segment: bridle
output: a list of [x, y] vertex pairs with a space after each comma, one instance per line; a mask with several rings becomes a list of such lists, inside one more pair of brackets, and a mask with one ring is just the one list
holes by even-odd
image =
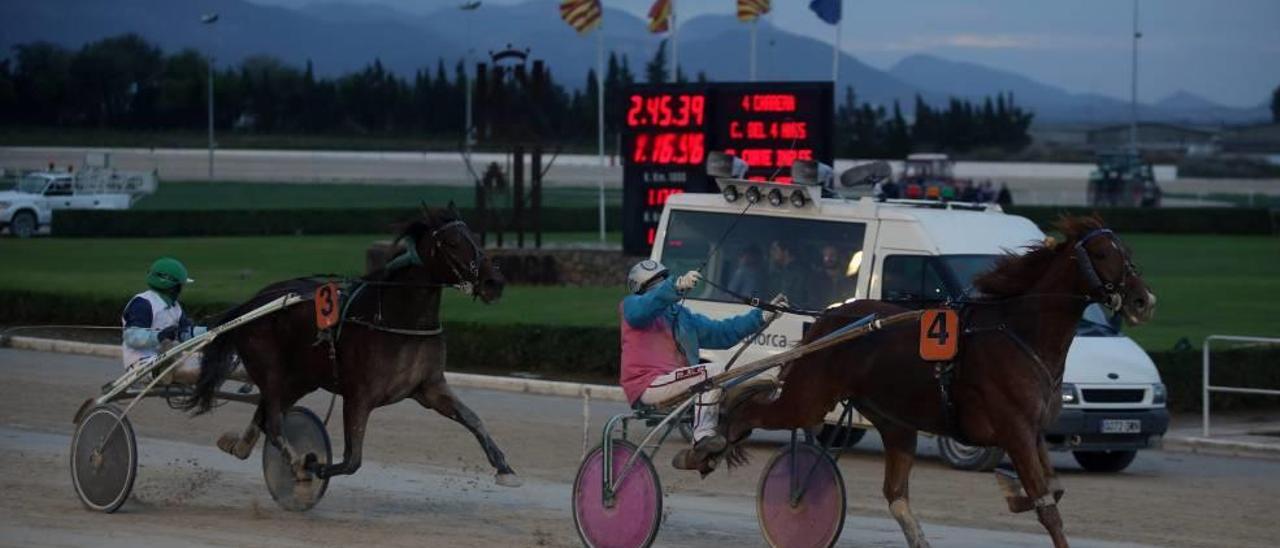
[[[1130, 275], [1137, 277], [1139, 273], [1129, 256], [1118, 243], [1117, 239], [1112, 230], [1104, 228], [1098, 228], [1087, 233], [1074, 244], [1074, 251], [1076, 262], [1081, 274], [1089, 285], [1088, 294], [1089, 300], [1103, 305], [1113, 312], [1118, 312], [1123, 305], [1125, 296], [1124, 288]], [[1112, 246], [1122, 258], [1124, 265], [1120, 280], [1116, 281], [1103, 280], [1099, 274], [1085, 246], [1091, 239], [1102, 236], [1107, 236]]]
[[[442, 255], [445, 264], [459, 281], [453, 286], [468, 295], [476, 296], [476, 288], [481, 284], [480, 265], [485, 256], [483, 249], [472, 237], [464, 222], [460, 220], [453, 220], [433, 229], [427, 234], [432, 239], [429, 255], [433, 260], [437, 255]], [[472, 259], [465, 263], [444, 249], [442, 235], [451, 230], [461, 230], [462, 235], [472, 248]], [[407, 245], [405, 251], [387, 263], [386, 271], [390, 272], [411, 265], [424, 267], [424, 262], [417, 252], [417, 238]]]

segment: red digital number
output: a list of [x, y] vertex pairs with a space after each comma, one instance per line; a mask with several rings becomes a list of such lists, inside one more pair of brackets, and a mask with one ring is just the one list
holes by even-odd
[[650, 136], [642, 133], [636, 135], [633, 149], [632, 158], [633, 163], [638, 164], [645, 164], [648, 160], [648, 156], [646, 150], [648, 147]]
[[657, 121], [657, 125], [664, 127], [670, 126], [673, 119], [671, 108], [671, 101], [672, 97], [669, 95], [661, 95], [659, 101], [659, 116]]
[[693, 95], [691, 101], [690, 108], [695, 125], [702, 126], [704, 122], [704, 111], [705, 97], [700, 95]]
[[656, 235], [656, 228], [647, 228], [647, 237], [646, 235], [647, 244], [651, 246], [655, 243]]
[[647, 206], [660, 208], [666, 203], [671, 196], [678, 194], [683, 193], [684, 189], [674, 188], [653, 188], [648, 190], [646, 204]]
[[645, 109], [648, 115], [648, 123], [653, 124], [659, 119], [660, 109], [660, 97], [650, 97], [645, 99]]
[[643, 98], [639, 95], [632, 95], [629, 97], [630, 105], [627, 113], [626, 122], [629, 127], [636, 127], [642, 124], [638, 117], [643, 106]]
[[682, 95], [678, 97], [679, 107], [677, 111], [678, 115], [673, 121], [674, 124], [681, 127], [687, 127], [689, 122], [690, 112], [690, 96], [686, 95]]

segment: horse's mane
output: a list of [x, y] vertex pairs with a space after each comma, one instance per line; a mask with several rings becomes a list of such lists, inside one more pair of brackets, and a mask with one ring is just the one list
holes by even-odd
[[[335, 275], [313, 275], [274, 282], [264, 288], [244, 302], [217, 315], [208, 322], [211, 327], [220, 325], [286, 294], [295, 293], [305, 295], [309, 294], [322, 284], [335, 279]], [[457, 213], [452, 208], [424, 208], [424, 214], [392, 232], [396, 235], [393, 242], [399, 242], [403, 240], [415, 241], [423, 235], [446, 223], [458, 219]], [[361, 277], [362, 280], [380, 280], [386, 277], [385, 267], [381, 267]]]
[[1005, 298], [1024, 294], [1039, 280], [1058, 252], [1075, 244], [1078, 240], [1091, 231], [1103, 227], [1103, 221], [1097, 216], [1064, 216], [1055, 223], [1055, 228], [1063, 237], [1063, 241], [1054, 242], [1050, 239], [1027, 246], [1027, 253], [1020, 255], [1009, 254], [999, 259], [993, 269], [976, 277], [973, 281], [974, 287], [986, 298]]

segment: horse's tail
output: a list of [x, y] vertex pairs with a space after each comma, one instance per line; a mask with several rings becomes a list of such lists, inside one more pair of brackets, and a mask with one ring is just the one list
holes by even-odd
[[197, 416], [212, 410], [216, 391], [227, 378], [235, 366], [235, 349], [231, 339], [224, 334], [216, 338], [204, 348], [201, 363], [200, 373], [192, 395], [181, 402], [180, 406], [183, 411], [193, 411]]
[[[214, 399], [217, 390], [235, 368], [236, 364], [235, 346], [229, 332], [221, 333], [202, 350], [200, 373], [192, 395], [179, 403], [179, 408], [185, 411], [193, 411], [197, 416], [213, 409]], [[261, 296], [257, 296], [248, 301], [222, 313], [209, 322], [211, 329], [221, 325], [260, 304]]]

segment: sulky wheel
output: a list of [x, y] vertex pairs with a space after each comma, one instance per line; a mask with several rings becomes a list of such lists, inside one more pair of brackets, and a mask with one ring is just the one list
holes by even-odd
[[772, 547], [830, 547], [839, 539], [844, 523], [846, 504], [844, 482], [836, 463], [822, 450], [809, 443], [793, 443], [780, 449], [768, 462], [759, 481], [757, 505], [758, 519], [765, 539]]
[[135, 434], [130, 422], [114, 405], [98, 405], [83, 414], [76, 427], [72, 440], [70, 461], [73, 484], [83, 504], [88, 508], [109, 513], [116, 511], [130, 495], [137, 472], [138, 461]]
[[[268, 441], [263, 448], [263, 472], [267, 487], [273, 498], [281, 508], [290, 511], [302, 512], [310, 509], [323, 497], [329, 479], [319, 479], [311, 472], [306, 472], [307, 479], [299, 482], [290, 462], [286, 460], [281, 451]], [[293, 451], [304, 459], [311, 455], [320, 466], [331, 463], [332, 455], [329, 436], [322, 421], [308, 409], [301, 407], [294, 407], [285, 414], [282, 431]]]
[[[606, 504], [603, 494], [604, 454], [603, 446], [598, 446], [583, 459], [574, 482], [572, 505], [575, 524], [584, 545], [593, 548], [635, 548], [651, 546], [661, 523], [662, 507], [662, 494], [659, 478], [649, 458], [640, 452], [631, 468], [614, 487], [613, 499]], [[621, 440], [612, 441], [612, 468], [615, 474], [620, 473], [631, 456], [639, 451], [634, 444]]]

